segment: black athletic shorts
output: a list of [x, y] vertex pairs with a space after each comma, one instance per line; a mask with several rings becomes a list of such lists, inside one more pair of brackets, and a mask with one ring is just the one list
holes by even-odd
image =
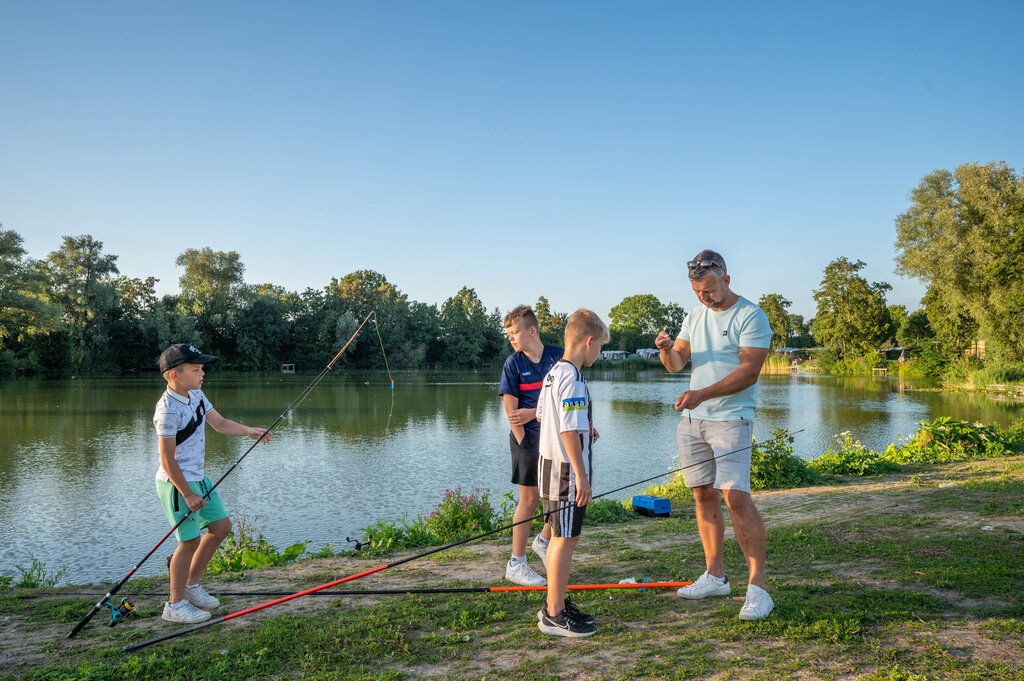
[[546, 515], [545, 522], [550, 523], [553, 537], [571, 538], [580, 536], [586, 507], [579, 507], [567, 500], [554, 500], [542, 499], [542, 505], [543, 511]]
[[514, 434], [510, 432], [510, 446], [512, 465], [512, 474], [511, 483], [519, 485], [536, 487], [538, 483], [539, 435], [526, 430], [521, 444], [517, 442]]

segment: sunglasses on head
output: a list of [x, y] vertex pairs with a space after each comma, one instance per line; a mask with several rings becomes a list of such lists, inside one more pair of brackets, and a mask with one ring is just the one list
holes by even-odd
[[706, 268], [715, 267], [724, 268], [718, 263], [712, 260], [708, 259], [696, 261], [688, 261], [686, 266], [690, 269]]

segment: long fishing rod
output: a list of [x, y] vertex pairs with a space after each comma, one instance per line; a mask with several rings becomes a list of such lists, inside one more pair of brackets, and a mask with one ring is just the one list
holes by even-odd
[[[497, 587], [454, 587], [358, 590], [320, 591], [308, 595], [315, 596], [358, 596], [381, 595], [410, 595], [456, 593], [492, 593], [545, 591], [548, 586], [499, 586]], [[593, 584], [567, 585], [567, 590], [602, 590], [660, 588], [678, 588], [691, 585], [689, 581], [676, 582], [604, 583]], [[237, 592], [217, 591], [213, 594], [217, 596], [245, 597], [250, 596], [283, 596], [295, 593], [290, 591], [243, 591]], [[163, 596], [164, 592], [133, 592], [130, 596]], [[59, 595], [77, 595], [70, 593], [63, 593]]]
[[[308, 595], [316, 593], [344, 583], [358, 579], [474, 541], [505, 531], [521, 524], [531, 522], [570, 507], [575, 506], [575, 502], [569, 502], [555, 509], [499, 528], [428, 550], [412, 556], [388, 563], [323, 584], [219, 617], [207, 620], [189, 627], [125, 647], [123, 651], [128, 652], [243, 616]], [[754, 446], [753, 441], [750, 445], [699, 461], [592, 496], [593, 500], [684, 470], [690, 467], [750, 449]], [[802, 429], [793, 433], [784, 433], [786, 437], [801, 432]]]
[[[265, 431], [220, 477], [202, 497], [207, 498], [259, 443], [263, 441], [272, 430], [285, 418], [287, 414], [305, 398], [330, 370], [352, 342], [375, 311], [371, 310], [350, 338], [335, 356], [299, 395], [277, 418]], [[72, 638], [108, 603], [110, 599], [156, 551], [173, 532], [192, 515], [194, 511], [190, 509], [188, 513], [171, 528], [128, 573], [107, 592], [77, 624], [67, 635], [68, 639]]]

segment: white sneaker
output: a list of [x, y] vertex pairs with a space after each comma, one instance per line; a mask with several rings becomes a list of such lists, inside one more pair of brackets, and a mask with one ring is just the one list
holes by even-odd
[[212, 609], [220, 606], [220, 601], [211, 595], [200, 585], [192, 587], [186, 587], [185, 592], [185, 596], [186, 600], [196, 607], [206, 609]]
[[167, 621], [179, 623], [192, 624], [202, 622], [211, 618], [211, 613], [198, 608], [189, 601], [186, 600], [173, 607], [169, 602], [165, 602], [162, 618]]
[[540, 557], [546, 570], [546, 552], [548, 547], [548, 543], [542, 543], [542, 537], [538, 534], [533, 541], [530, 548]]
[[538, 574], [525, 562], [513, 564], [507, 564], [505, 576], [506, 580], [524, 586], [544, 586], [547, 584], [546, 579]]
[[706, 571], [699, 579], [688, 586], [678, 589], [677, 594], [688, 599], [702, 599], [711, 596], [726, 596], [730, 594], [731, 588], [727, 580], [724, 584], [711, 576]]
[[749, 584], [747, 590], [744, 604], [739, 614], [739, 620], [751, 621], [763, 619], [769, 615], [774, 607], [774, 603], [767, 591], [753, 584]]

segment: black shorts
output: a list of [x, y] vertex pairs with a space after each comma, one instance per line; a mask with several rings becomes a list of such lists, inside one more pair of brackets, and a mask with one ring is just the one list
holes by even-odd
[[521, 444], [517, 442], [513, 433], [509, 434], [512, 465], [512, 476], [511, 480], [513, 484], [536, 487], [538, 482], [539, 436], [526, 430]]
[[553, 537], [571, 538], [580, 536], [586, 507], [579, 507], [567, 500], [554, 500], [542, 499], [542, 505], [543, 511], [546, 515], [545, 522], [550, 523]]

